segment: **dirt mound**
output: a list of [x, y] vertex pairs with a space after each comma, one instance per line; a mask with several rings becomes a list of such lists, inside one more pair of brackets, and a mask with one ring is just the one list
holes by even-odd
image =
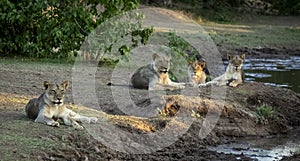
[[[209, 98], [210, 94], [209, 92], [202, 92], [200, 96], [194, 97], [174, 95], [168, 96], [163, 96], [167, 103], [161, 112], [163, 115], [171, 117], [176, 116], [180, 109], [185, 108], [189, 109], [193, 113], [197, 113], [200, 118], [204, 119], [208, 111], [222, 111], [218, 123], [215, 128], [218, 134], [229, 136], [250, 136], [269, 135], [279, 133], [286, 133], [290, 126], [299, 126], [300, 102], [299, 94], [287, 89], [276, 87], [267, 86], [261, 83], [245, 83], [237, 88], [227, 88], [227, 93], [225, 102], [220, 101]], [[209, 87], [205, 89], [209, 91]]]
[[276, 58], [281, 59], [287, 59], [291, 56], [300, 56], [300, 49], [288, 49], [284, 47], [280, 48], [252, 48], [252, 49], [245, 47], [246, 48], [236, 49], [236, 51], [246, 53], [248, 54], [246, 55], [252, 58], [267, 58], [272, 59]]
[[[177, 116], [183, 109], [187, 109], [186, 117], [195, 117], [194, 123], [190, 126], [188, 131], [184, 134], [175, 142], [169, 146], [151, 154], [127, 154], [115, 151], [107, 147], [99, 141], [95, 139], [86, 131], [77, 131], [71, 127], [63, 126], [55, 128], [35, 123], [26, 118], [24, 111], [14, 110], [0, 110], [0, 118], [1, 136], [0, 151], [1, 159], [8, 160], [13, 157], [22, 160], [108, 160], [112, 159], [123, 160], [217, 160], [234, 160], [238, 157], [244, 160], [254, 160], [243, 156], [219, 154], [206, 149], [206, 145], [213, 145], [229, 141], [231, 137], [242, 137], [252, 135], [267, 135], [285, 132], [288, 130], [287, 126], [299, 126], [300, 105], [300, 95], [287, 89], [276, 87], [267, 86], [260, 83], [246, 83], [236, 88], [220, 87], [221, 88], [227, 88], [227, 95], [225, 100], [221, 101], [217, 101], [210, 98], [210, 88], [206, 87], [202, 89], [198, 96], [164, 95], [161, 98], [165, 103], [160, 115], [155, 118], [144, 118], [133, 116], [115, 115], [111, 115], [91, 109], [80, 106], [70, 105], [71, 108], [79, 113], [86, 115], [97, 115], [100, 119], [100, 124], [107, 122], [131, 133], [141, 134], [152, 133], [172, 127], [177, 127], [179, 131], [184, 128], [180, 122], [172, 122], [172, 118]], [[199, 131], [203, 126], [207, 112], [215, 111], [221, 111], [220, 119], [211, 133], [203, 139], [199, 139]], [[275, 112], [281, 114], [276, 118], [266, 118], [265, 122], [260, 122], [256, 109], [262, 105], [270, 105]], [[150, 101], [142, 101], [144, 106], [149, 105]], [[19, 96], [19, 99], [23, 101], [23, 97]], [[7, 99], [14, 102], [17, 100]], [[285, 102], [289, 102], [288, 107]]]
[[296, 154], [290, 157], [285, 157], [280, 161], [299, 161], [300, 155], [300, 154]]

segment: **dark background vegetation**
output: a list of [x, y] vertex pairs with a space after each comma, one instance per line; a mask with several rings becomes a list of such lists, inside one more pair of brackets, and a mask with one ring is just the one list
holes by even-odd
[[[58, 0], [44, 1], [46, 0], [26, 1], [14, 1], [4, 0], [0, 2], [0, 34], [1, 38], [0, 43], [0, 50], [1, 56], [16, 56], [42, 58], [66, 58], [74, 56], [71, 51], [78, 50], [87, 35], [92, 31], [100, 24], [112, 17], [137, 8], [139, 3], [137, 0], [117, 0], [113, 1], [107, 0], [66, 0], [62, 1]], [[59, 48], [58, 52], [52, 49], [56, 49]]]
[[276, 12], [272, 14], [281, 15], [299, 15], [300, 13], [300, 1], [298, 0], [175, 0], [169, 1], [173, 3], [168, 5], [167, 0], [141, 0], [142, 4], [147, 4], [160, 6], [161, 5], [177, 7], [181, 7], [183, 8], [187, 7], [190, 9], [194, 9], [195, 13], [200, 13], [204, 14], [206, 9], [212, 10], [217, 12], [226, 10], [229, 11], [235, 11], [244, 12], [248, 10], [243, 10], [248, 7], [253, 7], [248, 9], [251, 11], [255, 10], [254, 8], [259, 7], [257, 8], [262, 7], [262, 9], [266, 10], [270, 9], [276, 11]]
[[[195, 16], [200, 16], [206, 19], [218, 22], [226, 23], [234, 21], [234, 17], [240, 17], [240, 14], [259, 14], [276, 16], [279, 15], [300, 15], [300, 0], [174, 0], [170, 1], [164, 0], [116, 0], [112, 1], [108, 0], [66, 0], [62, 1], [56, 0], [46, 1], [42, 0], [30, 1], [2, 0], [0, 4], [0, 57], [20, 57], [47, 58], [63, 59], [77, 56], [72, 51], [79, 49], [86, 36], [100, 24], [112, 17], [130, 10], [138, 8], [140, 4], [165, 7], [182, 10]], [[52, 50], [59, 48], [59, 51]]]

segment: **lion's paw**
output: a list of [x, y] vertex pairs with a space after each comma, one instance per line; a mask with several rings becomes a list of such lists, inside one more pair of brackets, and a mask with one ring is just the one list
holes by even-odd
[[198, 87], [206, 87], [208, 85], [206, 84], [198, 84]]
[[238, 84], [233, 82], [232, 82], [228, 85], [231, 87], [237, 87]]
[[59, 127], [60, 125], [60, 123], [56, 121], [52, 122], [51, 126], [55, 127]]
[[84, 127], [78, 124], [74, 126], [76, 130], [84, 130]]
[[90, 123], [95, 123], [99, 120], [98, 119], [97, 117], [90, 117]]
[[184, 89], [186, 87], [184, 86], [179, 86], [179, 89]]

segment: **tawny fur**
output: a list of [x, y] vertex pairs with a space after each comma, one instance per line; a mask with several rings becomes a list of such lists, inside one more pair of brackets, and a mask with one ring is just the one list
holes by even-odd
[[47, 81], [44, 82], [45, 91], [40, 97], [32, 99], [28, 103], [25, 108], [27, 116], [31, 119], [35, 119], [35, 122], [42, 123], [46, 124], [50, 126], [57, 126], [61, 125], [55, 120], [53, 119], [62, 119], [65, 125], [72, 126], [78, 129], [83, 129], [83, 127], [76, 122], [78, 121], [86, 123], [96, 123], [98, 119], [95, 117], [88, 117], [80, 115], [76, 113], [70, 109], [67, 108], [64, 103], [64, 95], [69, 86], [69, 82], [65, 81], [58, 85], [59, 84], [52, 84]]
[[208, 82], [204, 84], [200, 84], [199, 86], [215, 85], [222, 86], [229, 85], [227, 86], [235, 87], [243, 83], [244, 79], [242, 67], [245, 59], [245, 54], [238, 55], [228, 54], [227, 53], [228, 65], [225, 72], [225, 73], [209, 82]]
[[188, 69], [188, 80], [189, 84], [195, 87], [196, 87], [200, 84], [204, 84], [206, 79], [206, 75], [204, 71], [203, 70], [205, 66], [206, 63], [203, 61], [199, 61], [197, 60], [193, 62], [189, 62]]
[[131, 79], [131, 83], [134, 88], [142, 89], [155, 90], [176, 90], [185, 88], [185, 83], [179, 83], [171, 81], [169, 77], [170, 62], [171, 58], [168, 56], [164, 55], [153, 54], [152, 56], [152, 60], [148, 65], [141, 67], [132, 75]]

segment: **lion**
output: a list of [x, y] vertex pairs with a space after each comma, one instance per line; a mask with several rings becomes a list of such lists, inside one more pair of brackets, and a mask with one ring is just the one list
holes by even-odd
[[166, 55], [161, 55], [154, 53], [152, 56], [152, 60], [148, 65], [141, 67], [132, 75], [131, 79], [131, 83], [133, 87], [138, 89], [159, 90], [175, 90], [184, 89], [185, 87], [185, 83], [179, 83], [171, 81], [169, 77], [169, 73], [171, 57]]
[[206, 63], [204, 61], [194, 60], [196, 61], [189, 62], [188, 69], [188, 81], [191, 86], [196, 87], [200, 84], [204, 84], [206, 81], [206, 75], [204, 71], [204, 70]]
[[38, 123], [44, 123], [50, 126], [54, 126], [56, 127], [60, 126], [59, 121], [58, 123], [57, 119], [62, 119], [65, 125], [72, 126], [76, 128], [77, 129], [83, 129], [83, 127], [76, 122], [78, 121], [86, 123], [96, 123], [98, 119], [95, 117], [90, 117], [82, 116], [76, 113], [70, 109], [68, 109], [64, 103], [64, 95], [69, 86], [69, 82], [65, 81], [58, 85], [59, 84], [53, 84], [47, 81], [44, 81], [44, 84], [45, 92], [38, 97], [39, 98], [34, 98], [29, 101], [25, 108], [26, 113], [28, 117]]
[[213, 80], [203, 84], [198, 85], [200, 86], [214, 85], [223, 86], [227, 85], [231, 87], [236, 87], [244, 82], [244, 74], [242, 69], [243, 63], [245, 59], [245, 54], [237, 55], [233, 55], [235, 54], [228, 53], [227, 55], [228, 65], [226, 69], [225, 73], [218, 77], [213, 79]]

